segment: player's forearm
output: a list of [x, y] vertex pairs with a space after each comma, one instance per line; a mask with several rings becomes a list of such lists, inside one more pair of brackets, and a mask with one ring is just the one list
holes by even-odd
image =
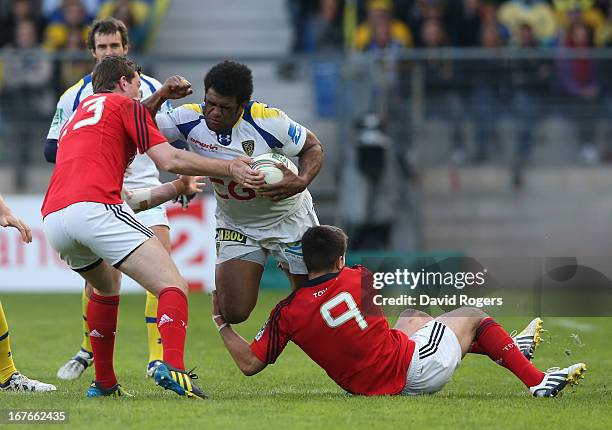
[[0, 216], [2, 216], [11, 213], [11, 211], [1, 195], [0, 196]]
[[185, 191], [185, 185], [180, 179], [149, 189], [143, 189], [127, 190], [124, 197], [127, 204], [136, 212], [143, 211], [160, 205], [176, 198]]
[[[224, 317], [220, 314], [215, 314], [220, 311], [213, 304], [213, 315], [212, 319], [222, 338], [225, 346], [235, 362], [238, 368], [247, 376], [251, 376], [258, 373], [265, 368], [266, 364], [260, 361], [253, 353], [247, 340], [234, 331], [230, 324], [225, 322]], [[215, 297], [216, 292], [213, 292], [213, 297]]]
[[196, 176], [200, 175], [204, 176], [223, 177], [227, 177], [231, 176], [230, 171], [230, 162], [225, 160], [221, 160], [206, 158], [192, 152], [180, 150], [174, 150], [165, 162], [160, 167], [164, 170], [175, 173], [192, 176]]
[[220, 334], [226, 347], [239, 369], [247, 376], [251, 376], [260, 372], [265, 366], [262, 366], [261, 363], [253, 353], [248, 342], [228, 325], [220, 330]]
[[305, 144], [305, 149], [303, 149], [299, 156], [299, 177], [305, 181], [306, 186], [308, 186], [320, 171], [323, 161], [323, 148], [320, 142], [314, 134], [309, 131], [308, 132]]
[[150, 113], [154, 119], [156, 115], [162, 106], [169, 98], [166, 92], [162, 87], [146, 99], [140, 102]]

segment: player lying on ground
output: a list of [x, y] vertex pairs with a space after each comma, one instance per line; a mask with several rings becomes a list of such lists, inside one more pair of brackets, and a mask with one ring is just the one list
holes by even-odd
[[[0, 391], [32, 391], [37, 392], [56, 391], [56, 386], [31, 379], [17, 371], [13, 361], [10, 343], [8, 324], [0, 301]], [[19, 232], [24, 243], [30, 243], [32, 240], [32, 235], [30, 227], [14, 215], [0, 194], [0, 226], [5, 227], [15, 227]]]
[[433, 319], [426, 314], [409, 310], [400, 317], [394, 329], [390, 328], [381, 308], [373, 303], [372, 275], [363, 266], [345, 267], [344, 260], [347, 238], [341, 229], [330, 226], [319, 226], [308, 229], [302, 239], [304, 258], [309, 271], [309, 280], [276, 306], [265, 325], [250, 344], [231, 328], [219, 314], [219, 307], [213, 293], [213, 319], [227, 348], [240, 370], [247, 376], [254, 375], [276, 360], [288, 342], [293, 341], [341, 387], [350, 393], [365, 395], [415, 395], [439, 391], [450, 379], [465, 354], [471, 351], [485, 354], [508, 369], [521, 380], [535, 397], [553, 397], [568, 384], [575, 383], [587, 367], [581, 362], [565, 368], [543, 372], [534, 367], [526, 356], [530, 356], [539, 338], [540, 320], [536, 319], [515, 340], [499, 325], [479, 308], [460, 308]]
[[[93, 94], [82, 101], [60, 135], [56, 164], [42, 208], [44, 231], [50, 244], [67, 264], [94, 287], [87, 311], [96, 377], [88, 391], [88, 397], [119, 396], [123, 393], [117, 381], [113, 361], [121, 272], [125, 273], [158, 298], [157, 324], [162, 338], [163, 361], [155, 370], [153, 376], [158, 384], [180, 395], [205, 398], [205, 393], [193, 383], [194, 375], [185, 371], [183, 358], [188, 315], [187, 285], [167, 252], [150, 230], [135, 219], [132, 210], [121, 198], [124, 173], [137, 152], [145, 153], [163, 170], [186, 175], [210, 175], [230, 178], [243, 186], [258, 188], [264, 183], [262, 174], [249, 168], [250, 159], [210, 160], [190, 152], [173, 148], [155, 126], [153, 118], [138, 100], [140, 81], [137, 65], [123, 57], [107, 56], [95, 66], [93, 74]], [[160, 104], [171, 98], [180, 98], [191, 93], [191, 85], [181, 77], [171, 77], [152, 97], [154, 102]]]
[[189, 143], [193, 151], [203, 156], [221, 159], [232, 159], [242, 156], [254, 156], [274, 152], [290, 157], [299, 156], [299, 174], [295, 175], [283, 164], [278, 165], [284, 173], [284, 179], [276, 184], [264, 186], [263, 192], [259, 193], [222, 178], [211, 177], [217, 204], [216, 218], [217, 226], [217, 259], [215, 272], [220, 311], [227, 322], [238, 323], [246, 320], [255, 306], [266, 259], [270, 255], [278, 261], [288, 277], [293, 288], [305, 280], [307, 271], [302, 258], [300, 239], [308, 227], [318, 224], [311, 196], [307, 188], [320, 170], [323, 159], [322, 145], [312, 132], [291, 119], [282, 111], [251, 100], [253, 89], [253, 77], [250, 69], [245, 65], [225, 60], [211, 68], [204, 78], [204, 103], [183, 105], [166, 114], [160, 113], [156, 118], [160, 130], [171, 141], [184, 140]]
[[[129, 49], [128, 29], [122, 21], [111, 17], [94, 22], [88, 35], [88, 49], [97, 63], [107, 55], [127, 56]], [[88, 74], [64, 93], [58, 102], [56, 111], [46, 141], [44, 152], [46, 160], [55, 164], [58, 140], [61, 130], [81, 101], [93, 94], [92, 75]], [[89, 329], [86, 317], [86, 312], [92, 286], [86, 285], [82, 295], [83, 338], [80, 350], [57, 371], [58, 378], [68, 380], [77, 378], [93, 363], [93, 354], [89, 337]], [[124, 183], [128, 189], [160, 187], [159, 172], [153, 161], [145, 154], [137, 154], [126, 173]], [[154, 365], [162, 359], [162, 348], [160, 335], [156, 324], [157, 298], [147, 291], [145, 307], [145, 319], [147, 328], [149, 353], [147, 371], [147, 375], [151, 376]], [[170, 254], [171, 245], [169, 230], [170, 226], [164, 205], [137, 213], [135, 218], [146, 227], [150, 228]], [[141, 73], [140, 88], [141, 98], [146, 98], [162, 86], [160, 82], [151, 77]], [[169, 103], [163, 103], [161, 113], [171, 109]]]

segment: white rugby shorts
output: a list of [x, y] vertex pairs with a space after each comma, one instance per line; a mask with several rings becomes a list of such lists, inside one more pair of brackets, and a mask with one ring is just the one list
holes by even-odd
[[169, 228], [170, 226], [168, 219], [165, 205], [161, 205], [136, 213], [135, 217], [139, 222], [145, 226], [150, 228], [156, 226], [165, 226]]
[[247, 226], [239, 226], [232, 223], [222, 216], [217, 216], [217, 231], [216, 236], [217, 258], [216, 265], [232, 259], [239, 259], [256, 263], [265, 266], [267, 258], [270, 254], [285, 269], [294, 274], [308, 274], [303, 258], [301, 243], [301, 237], [309, 227], [320, 225], [311, 201], [305, 203], [300, 209], [293, 214], [268, 227], [254, 229]]
[[52, 247], [59, 253], [61, 258], [69, 267], [78, 272], [82, 272], [93, 269], [104, 260], [116, 267], [136, 249], [143, 243], [153, 236], [153, 232], [135, 219], [134, 211], [125, 203], [119, 204], [107, 204], [91, 202], [79, 202], [47, 215], [44, 219], [43, 226], [46, 237]]
[[410, 339], [415, 341], [415, 350], [407, 374], [407, 383], [401, 395], [417, 395], [437, 392], [449, 382], [453, 374], [460, 364], [462, 357], [461, 347], [455, 334], [448, 326], [436, 320], [432, 320], [412, 335]]

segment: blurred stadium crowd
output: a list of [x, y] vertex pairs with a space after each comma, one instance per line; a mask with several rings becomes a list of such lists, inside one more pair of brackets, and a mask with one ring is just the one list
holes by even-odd
[[[294, 28], [293, 52], [310, 52], [331, 48], [341, 48], [346, 41], [355, 49], [361, 51], [423, 47], [500, 47], [504, 46], [525, 47], [581, 46], [603, 47], [612, 45], [612, 13], [611, 0], [344, 0], [288, 0]], [[583, 40], [576, 40], [577, 27], [587, 33]]]
[[[526, 161], [530, 156], [535, 122], [547, 115], [557, 115], [570, 119], [575, 125], [579, 159], [588, 164], [612, 160], [611, 148], [599, 148], [596, 142], [596, 122], [612, 112], [612, 77], [608, 58], [594, 58], [595, 49], [612, 47], [612, 9], [610, 0], [325, 0], [289, 0], [294, 32], [292, 52], [304, 55], [346, 51], [383, 54], [388, 58], [397, 55], [397, 62], [410, 57], [418, 49], [430, 51], [455, 49], [452, 59], [429, 58], [424, 61], [424, 90], [427, 100], [425, 116], [442, 118], [448, 121], [452, 129], [453, 161], [485, 161], [496, 148], [494, 141], [499, 141], [498, 119], [512, 116], [516, 130], [516, 157]], [[475, 119], [476, 127], [473, 150], [466, 152], [461, 120]], [[394, 87], [404, 100], [408, 100], [409, 74], [400, 72], [399, 82]], [[462, 58], [461, 51], [466, 48], [478, 51], [482, 57], [472, 62], [468, 56]], [[553, 58], [565, 48], [581, 55]], [[291, 76], [290, 63], [283, 71]], [[539, 54], [528, 56], [539, 48]], [[404, 70], [413, 70], [409, 65]]]

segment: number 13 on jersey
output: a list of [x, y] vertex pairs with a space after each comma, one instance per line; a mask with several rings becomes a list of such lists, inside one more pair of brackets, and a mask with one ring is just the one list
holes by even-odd
[[[82, 104], [82, 109], [86, 109], [87, 112], [93, 112], [93, 116], [89, 117], [77, 122], [72, 128], [72, 130], [76, 130], [82, 127], [97, 124], [100, 120], [102, 116], [104, 109], [105, 96], [99, 96], [86, 101]], [[70, 119], [66, 124], [61, 132], [60, 139], [66, 134], [72, 122], [75, 117], [77, 111], [75, 111]]]

